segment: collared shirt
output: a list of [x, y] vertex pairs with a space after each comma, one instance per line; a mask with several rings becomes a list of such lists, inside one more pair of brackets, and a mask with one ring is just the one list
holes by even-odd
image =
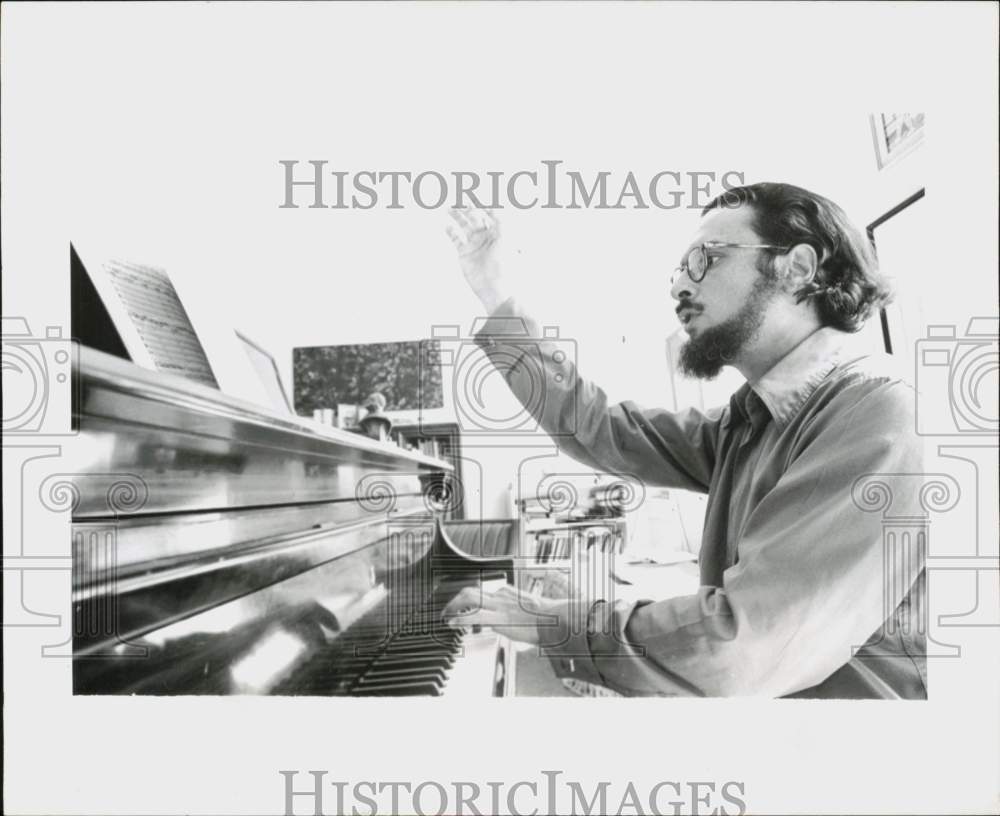
[[[565, 453], [600, 471], [629, 476], [645, 483], [708, 493], [697, 595], [634, 602], [573, 599], [554, 605], [555, 617], [538, 622], [540, 641], [562, 677], [601, 685], [625, 694], [726, 696], [747, 695], [855, 698], [926, 698], [924, 572], [926, 511], [920, 505], [923, 447], [915, 432], [915, 394], [887, 355], [867, 355], [857, 349], [855, 336], [826, 327], [807, 337], [755, 383], [744, 384], [721, 410], [645, 410], [629, 401], [611, 406], [602, 390], [579, 376], [575, 364], [556, 343], [547, 340], [514, 300], [506, 301], [486, 322], [476, 339], [516, 395]], [[544, 381], [543, 399], [538, 399], [538, 381]]]

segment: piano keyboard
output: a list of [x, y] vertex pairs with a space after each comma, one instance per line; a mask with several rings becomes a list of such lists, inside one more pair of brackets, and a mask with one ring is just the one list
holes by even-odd
[[[438, 586], [427, 601], [412, 612], [401, 625], [389, 631], [384, 624], [385, 608], [375, 620], [359, 621], [326, 650], [317, 653], [274, 692], [278, 694], [321, 696], [405, 696], [456, 697], [493, 695], [502, 696], [508, 683], [506, 660], [509, 651], [505, 640], [491, 631], [465, 633], [445, 625], [441, 615], [449, 600], [463, 588], [475, 581], [448, 581]], [[491, 582], [484, 582], [484, 590], [491, 591]]]

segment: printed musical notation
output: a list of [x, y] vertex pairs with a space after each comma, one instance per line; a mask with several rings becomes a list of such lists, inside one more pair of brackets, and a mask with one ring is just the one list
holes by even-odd
[[183, 376], [214, 388], [219, 387], [204, 350], [171, 281], [164, 270], [118, 260], [111, 260], [104, 263], [104, 268], [146, 348], [158, 369]]

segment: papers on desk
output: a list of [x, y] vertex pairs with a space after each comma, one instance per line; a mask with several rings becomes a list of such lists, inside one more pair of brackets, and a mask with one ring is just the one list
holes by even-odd
[[688, 562], [693, 563], [697, 560], [694, 553], [682, 550], [671, 550], [669, 551], [657, 551], [654, 555], [640, 558], [628, 559], [626, 563], [634, 565], [668, 565]]
[[692, 558], [676, 560], [672, 563], [647, 563], [615, 564], [613, 571], [615, 599], [634, 600], [646, 599], [653, 600], [664, 600], [673, 597], [696, 594], [700, 584], [698, 569]]

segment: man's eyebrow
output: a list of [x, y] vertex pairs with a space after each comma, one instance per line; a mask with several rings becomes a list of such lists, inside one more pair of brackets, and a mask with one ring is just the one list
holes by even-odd
[[730, 248], [732, 247], [734, 242], [730, 242], [719, 240], [714, 241], [705, 241], [703, 243], [707, 250], [718, 250]]

